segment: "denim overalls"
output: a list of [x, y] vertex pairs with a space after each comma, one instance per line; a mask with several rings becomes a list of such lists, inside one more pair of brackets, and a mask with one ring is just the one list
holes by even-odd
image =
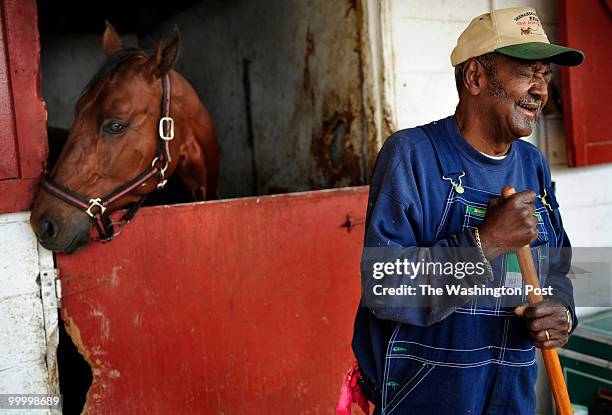
[[[381, 394], [382, 405], [376, 411], [384, 415], [413, 414], [459, 415], [464, 414], [534, 414], [536, 401], [533, 387], [536, 379], [535, 349], [530, 340], [524, 321], [513, 313], [513, 307], [527, 300], [525, 295], [517, 298], [478, 297], [466, 304], [438, 323], [425, 327], [396, 323], [387, 347]], [[430, 131], [441, 126], [434, 123], [423, 127], [434, 149], [441, 172], [440, 180], [448, 182], [448, 194], [436, 232], [436, 238], [451, 235], [479, 225], [483, 219], [490, 199], [499, 196], [502, 184], [496, 194], [492, 189], [478, 189], [473, 178], [466, 174], [457, 156], [458, 150], [452, 140], [441, 139], [442, 134]], [[542, 283], [548, 269], [548, 247], [557, 240], [548, 209], [538, 198], [536, 202], [539, 236], [532, 244], [532, 252]], [[495, 278], [488, 286], [496, 287], [521, 285], [520, 275], [512, 256], [501, 256], [492, 262]], [[540, 183], [534, 182], [531, 189], [543, 196], [546, 187]], [[558, 206], [552, 198], [553, 208]]]

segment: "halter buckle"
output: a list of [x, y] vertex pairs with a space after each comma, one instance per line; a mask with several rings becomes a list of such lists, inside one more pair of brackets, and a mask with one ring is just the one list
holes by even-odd
[[89, 200], [89, 204], [90, 204], [86, 212], [91, 218], [94, 218], [96, 214], [95, 214], [91, 211], [94, 207], [98, 207], [100, 210], [99, 214], [104, 214], [106, 207], [101, 204], [101, 199], [99, 198], [94, 198], [96, 199], [91, 199]]
[[167, 162], [163, 169], [162, 167], [159, 171], [160, 179], [157, 185], [157, 188], [158, 190], [163, 188], [166, 184], [168, 180], [165, 177], [165, 172], [168, 166], [168, 163]]
[[[166, 116], [167, 117], [162, 117], [159, 122], [159, 135], [162, 140], [169, 141], [173, 140], [174, 136], [174, 122], [173, 118]], [[169, 128], [169, 131], [167, 135], [166, 133], [166, 127], [165, 129], [166, 124]]]
[[165, 177], [165, 173], [168, 168], [169, 164], [168, 161], [164, 161], [164, 166], [162, 167], [155, 166], [159, 160], [159, 157], [155, 157], [151, 165], [152, 168], [156, 168], [159, 169], [159, 173], [160, 179], [157, 185], [157, 189], [161, 189], [166, 185], [167, 181]]

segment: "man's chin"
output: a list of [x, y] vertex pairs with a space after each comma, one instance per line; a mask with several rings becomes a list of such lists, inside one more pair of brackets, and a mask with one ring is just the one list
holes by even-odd
[[519, 122], [513, 122], [511, 127], [511, 131], [514, 136], [518, 139], [519, 138], [526, 137], [530, 136], [533, 132], [535, 128], [536, 123], [536, 119], [531, 120], [522, 120]]

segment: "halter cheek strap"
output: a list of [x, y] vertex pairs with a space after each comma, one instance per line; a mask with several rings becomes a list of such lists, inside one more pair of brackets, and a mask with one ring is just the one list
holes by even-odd
[[[111, 222], [107, 209], [110, 205], [153, 178], [158, 177], [157, 189], [163, 188], [167, 182], [166, 172], [172, 159], [170, 144], [174, 137], [174, 120], [170, 117], [171, 95], [171, 82], [169, 76], [165, 75], [162, 79], [162, 93], [161, 116], [158, 129], [159, 136], [157, 153], [150, 166], [133, 179], [122, 185], [103, 197], [92, 198], [88, 199], [55, 182], [51, 177], [45, 176], [41, 182], [42, 188], [55, 197], [85, 212], [95, 224], [98, 234], [97, 241], [109, 241], [115, 236], [119, 234], [122, 226], [133, 218], [138, 210], [143, 204], [147, 195], [142, 197], [130, 206], [119, 222], [115, 223]], [[115, 232], [114, 225], [119, 225], [119, 230]]]

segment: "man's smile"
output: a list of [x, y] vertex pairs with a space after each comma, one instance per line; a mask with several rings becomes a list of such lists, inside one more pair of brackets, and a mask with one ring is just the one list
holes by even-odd
[[520, 101], [515, 104], [524, 115], [528, 118], [535, 119], [538, 115], [540, 111], [541, 107], [541, 103], [533, 102], [520, 102]]

